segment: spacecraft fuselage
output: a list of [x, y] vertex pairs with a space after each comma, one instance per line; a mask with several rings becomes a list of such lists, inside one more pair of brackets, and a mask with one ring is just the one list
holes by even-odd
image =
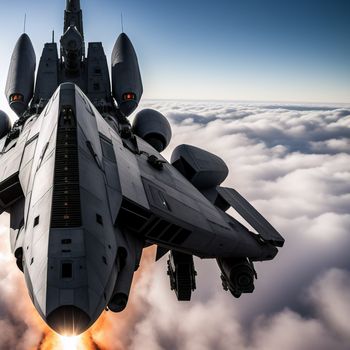
[[[131, 125], [127, 118], [138, 106], [143, 90], [138, 60], [131, 41], [125, 33], [120, 34], [114, 47], [111, 60], [111, 80], [105, 54], [101, 43], [89, 43], [86, 54], [81, 7], [79, 0], [67, 0], [60, 51], [55, 42], [45, 44], [37, 71], [35, 53], [28, 35], [23, 33], [18, 40], [12, 56], [6, 87], [6, 98], [18, 118], [13, 126], [4, 112], [0, 112], [0, 211], [10, 213], [10, 233], [11, 247], [19, 268], [23, 271], [30, 296], [37, 310], [50, 327], [61, 334], [79, 334], [89, 328], [106, 308], [114, 312], [120, 312], [126, 307], [133, 276], [139, 265], [143, 249], [153, 244], [157, 245], [157, 260], [169, 252], [168, 271], [171, 286], [179, 300], [189, 300], [196, 286], [193, 256], [217, 260], [221, 273], [223, 287], [237, 297], [254, 290], [255, 272], [253, 262], [273, 259], [284, 242], [279, 233], [235, 190], [219, 186], [228, 175], [228, 168], [220, 158], [206, 151], [190, 145], [181, 145], [174, 149], [170, 163], [160, 153], [170, 144], [171, 128], [166, 118], [159, 112], [149, 109], [138, 112]], [[257, 231], [252, 232], [225, 212], [231, 206]]]

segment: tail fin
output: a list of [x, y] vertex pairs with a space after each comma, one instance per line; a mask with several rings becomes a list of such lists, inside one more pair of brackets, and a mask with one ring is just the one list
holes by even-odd
[[83, 38], [84, 38], [83, 24], [82, 15], [82, 11], [80, 5], [80, 0], [66, 0], [66, 9], [64, 15], [64, 32], [63, 30], [64, 34], [71, 25], [75, 26]]

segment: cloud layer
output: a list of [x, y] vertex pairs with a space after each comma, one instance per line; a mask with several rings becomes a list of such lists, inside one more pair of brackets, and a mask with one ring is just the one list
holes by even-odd
[[157, 344], [161, 349], [278, 349], [282, 348], [293, 349], [346, 349], [349, 343], [347, 323], [349, 299], [350, 261], [348, 254], [350, 237], [350, 109], [344, 106], [323, 106], [196, 103], [154, 102], [146, 105], [161, 111], [171, 120], [174, 136], [165, 157], [170, 158], [172, 149], [182, 142], [202, 147], [222, 157], [230, 167], [230, 175], [224, 184], [238, 190], [273, 223], [286, 238], [286, 244], [274, 261], [256, 264], [259, 277], [254, 294], [235, 300], [221, 289], [218, 269], [214, 262], [197, 260], [198, 278], [198, 289], [194, 294], [191, 304], [179, 305], [168, 288], [164, 259], [160, 262], [151, 284], [152, 293], [144, 298], [150, 305], [150, 311], [137, 326], [132, 348], [137, 349], [142, 339], [152, 341], [151, 349]]
[[[107, 313], [108, 328], [95, 330], [94, 341], [101, 347], [108, 342], [107, 349], [169, 349], [173, 350], [236, 349], [258, 350], [297, 349], [348, 349], [350, 345], [348, 316], [350, 312], [350, 261], [348, 252], [350, 239], [350, 108], [342, 106], [207, 103], [148, 101], [143, 107], [154, 108], [165, 114], [172, 124], [173, 140], [164, 154], [169, 160], [172, 151], [178, 144], [185, 143], [204, 148], [222, 157], [229, 166], [230, 174], [224, 185], [235, 188], [263, 213], [286, 238], [286, 245], [272, 262], [256, 263], [258, 274], [255, 293], [236, 299], [222, 290], [218, 267], [214, 261], [195, 261], [198, 272], [197, 289], [190, 303], [178, 303], [169, 288], [166, 272], [166, 257], [156, 264], [152, 273], [144, 273], [135, 286], [129, 307], [133, 310], [133, 316], [120, 323], [117, 316]], [[4, 227], [7, 218], [2, 217], [0, 235], [0, 328], [9, 330], [0, 335], [0, 346], [21, 350], [36, 346], [40, 340], [40, 327], [26, 316], [30, 302], [24, 290], [16, 287], [21, 276], [14, 268], [15, 263], [8, 253], [7, 232]]]

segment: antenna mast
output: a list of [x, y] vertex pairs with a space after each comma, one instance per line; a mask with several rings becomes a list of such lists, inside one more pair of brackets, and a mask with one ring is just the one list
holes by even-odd
[[123, 18], [123, 14], [121, 11], [121, 25], [122, 33], [124, 33], [124, 27]]

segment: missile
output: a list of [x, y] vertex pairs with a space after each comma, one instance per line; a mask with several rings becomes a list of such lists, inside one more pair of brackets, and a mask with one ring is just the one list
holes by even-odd
[[6, 84], [5, 93], [11, 108], [18, 116], [21, 116], [27, 108], [29, 103], [33, 96], [34, 82], [34, 76], [36, 64], [36, 58], [33, 46], [31, 41], [27, 34], [23, 33], [19, 38], [14, 49], [12, 56]]
[[129, 116], [137, 107], [143, 93], [143, 89], [139, 66], [135, 50], [130, 40], [126, 34], [122, 33], [118, 38], [114, 46], [112, 54], [112, 93], [117, 103], [120, 110], [125, 116]]

